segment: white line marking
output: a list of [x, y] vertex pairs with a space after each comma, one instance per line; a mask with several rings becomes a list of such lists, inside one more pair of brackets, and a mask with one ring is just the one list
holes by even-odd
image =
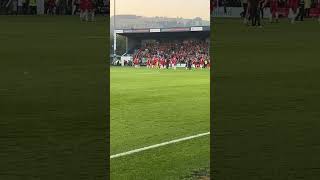
[[113, 155], [110, 156], [110, 159], [116, 158], [129, 155], [132, 154], [147, 150], [163, 146], [176, 143], [183, 141], [184, 141], [200, 137], [208, 135], [210, 135], [210, 132], [205, 132], [207, 133], [203, 133], [195, 135], [182, 138], [169, 141], [153, 145], [137, 149], [121, 153]]
[[158, 72], [152, 72], [148, 73], [136, 73], [139, 74], [145, 75], [149, 75], [152, 74], [150, 75], [157, 74], [161, 74]]
[[89, 38], [106, 38], [106, 36], [86, 36]]

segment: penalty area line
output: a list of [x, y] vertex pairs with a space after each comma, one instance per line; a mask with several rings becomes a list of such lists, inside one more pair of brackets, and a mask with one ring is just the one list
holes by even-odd
[[157, 144], [133, 150], [117, 154], [113, 155], [110, 156], [110, 159], [112, 159], [120, 157], [129, 155], [140, 152], [145, 151], [151, 149], [157, 148], [163, 146], [180, 142], [185, 141], [192, 139], [197, 138], [208, 135], [210, 135], [210, 132], [205, 132], [207, 133], [202, 133], [195, 135], [186, 137], [173, 140]]

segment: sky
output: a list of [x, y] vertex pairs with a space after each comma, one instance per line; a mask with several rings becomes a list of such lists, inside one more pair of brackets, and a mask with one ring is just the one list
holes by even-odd
[[[151, 17], [155, 16], [178, 17], [192, 19], [196, 17], [200, 17], [205, 20], [209, 20], [210, 8], [210, 0], [116, 0], [116, 15], [128, 14]], [[111, 16], [113, 16], [114, 10], [114, 0], [110, 0], [110, 10]]]

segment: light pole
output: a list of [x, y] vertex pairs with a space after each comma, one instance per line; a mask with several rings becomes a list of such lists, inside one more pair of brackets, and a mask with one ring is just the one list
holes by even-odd
[[113, 24], [114, 29], [113, 27], [114, 33], [113, 31], [114, 40], [113, 55], [113, 59], [115, 62], [116, 58], [116, 0], [114, 0], [114, 23], [113, 21], [114, 25]]

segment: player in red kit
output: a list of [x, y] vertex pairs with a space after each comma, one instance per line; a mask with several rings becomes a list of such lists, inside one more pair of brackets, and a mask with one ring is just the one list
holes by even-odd
[[171, 65], [174, 70], [176, 70], [176, 67], [177, 61], [176, 57], [173, 57], [171, 60]]
[[203, 69], [204, 67], [204, 60], [203, 55], [200, 60], [200, 68]]
[[162, 57], [160, 57], [159, 60], [159, 68], [162, 69], [162, 65], [163, 61], [162, 63]]
[[278, 21], [278, 0], [271, 0], [269, 1], [270, 3], [270, 11], [271, 13], [270, 18], [270, 22], [274, 22], [274, 18], [277, 23]]
[[197, 65], [196, 61], [197, 61], [195, 57], [194, 57], [192, 61], [193, 67], [196, 68], [196, 63]]
[[198, 59], [196, 57], [195, 62], [195, 67], [198, 69], [200, 67], [200, 63]]
[[160, 68], [160, 58], [158, 57], [156, 57], [156, 68]]
[[80, 20], [82, 21], [84, 16], [85, 6], [85, 0], [80, 0], [79, 9], [80, 7]]
[[163, 69], [165, 66], [165, 61], [163, 57], [161, 57], [160, 60], [160, 69]]
[[134, 60], [134, 64], [135, 68], [138, 68], [139, 62], [138, 58], [136, 57]]
[[[87, 11], [88, 15], [90, 15], [91, 22], [92, 21], [96, 20], [95, 19], [95, 7], [94, 0], [87, 0]], [[88, 16], [86, 20], [88, 21]]]
[[53, 15], [55, 14], [55, 9], [56, 7], [55, 0], [48, 0], [48, 12], [46, 13]]
[[147, 58], [147, 63], [146, 61], [147, 68], [150, 68], [151, 66], [151, 62], [150, 58]]
[[151, 63], [151, 68], [154, 68], [155, 64], [156, 66], [155, 59], [156, 59], [153, 55]]
[[154, 68], [158, 68], [158, 58], [156, 57], [154, 57], [153, 66]]
[[166, 64], [166, 60], [163, 56], [162, 58], [162, 68], [165, 69]]

